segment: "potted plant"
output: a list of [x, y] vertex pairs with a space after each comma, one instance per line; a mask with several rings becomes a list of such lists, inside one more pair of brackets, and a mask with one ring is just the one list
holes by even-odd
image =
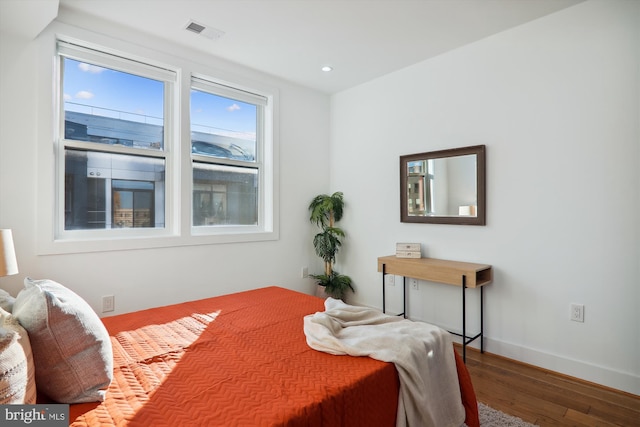
[[337, 253], [342, 243], [341, 239], [345, 236], [344, 231], [335, 225], [342, 217], [344, 205], [343, 192], [336, 192], [331, 195], [322, 194], [315, 197], [309, 205], [310, 221], [320, 227], [321, 231], [315, 235], [313, 242], [316, 254], [324, 260], [324, 274], [309, 275], [316, 280], [319, 287], [323, 288], [325, 294], [337, 299], [343, 299], [348, 290], [354, 291], [351, 278], [335, 271], [333, 267]]

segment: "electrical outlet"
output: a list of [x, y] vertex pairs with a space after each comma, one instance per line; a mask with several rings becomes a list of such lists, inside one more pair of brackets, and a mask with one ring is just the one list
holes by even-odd
[[389, 286], [395, 286], [395, 275], [391, 274], [387, 274], [385, 278], [386, 285]]
[[115, 300], [114, 295], [108, 295], [102, 297], [102, 312], [109, 312], [114, 311], [115, 307]]
[[570, 317], [572, 321], [580, 322], [584, 322], [584, 305], [582, 304], [571, 304], [571, 308]]
[[419, 290], [418, 280], [414, 278], [411, 278], [410, 281], [411, 289], [416, 290], [416, 291]]
[[307, 278], [308, 276], [308, 267], [304, 266], [306, 267], [302, 267], [301, 272], [301, 278]]

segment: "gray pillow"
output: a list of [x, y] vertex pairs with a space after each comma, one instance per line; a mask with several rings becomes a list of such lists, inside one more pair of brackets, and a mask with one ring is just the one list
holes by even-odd
[[51, 280], [35, 280], [25, 278], [25, 288], [17, 295], [13, 310], [13, 314], [29, 334], [35, 363], [37, 389], [59, 403], [73, 403], [102, 401], [113, 376], [113, 355], [110, 338], [102, 322], [86, 301], [69, 289]]

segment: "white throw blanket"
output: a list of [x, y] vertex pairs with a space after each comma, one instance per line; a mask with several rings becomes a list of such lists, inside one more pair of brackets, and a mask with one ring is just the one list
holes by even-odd
[[368, 356], [374, 359], [394, 363], [399, 374], [400, 390], [398, 403], [397, 426], [459, 427], [464, 422], [465, 412], [462, 404], [451, 338], [449, 333], [435, 326], [384, 314], [376, 309], [348, 305], [340, 300], [328, 298], [325, 303], [325, 311], [306, 316], [304, 320], [304, 329], [308, 345], [313, 349], [337, 355]]

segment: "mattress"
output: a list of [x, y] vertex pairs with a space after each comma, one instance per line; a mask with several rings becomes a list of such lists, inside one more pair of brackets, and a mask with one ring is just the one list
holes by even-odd
[[363, 357], [335, 356], [313, 350], [307, 346], [303, 330], [303, 316], [324, 310], [323, 299], [277, 287], [269, 287], [249, 291], [135, 312], [102, 319], [111, 337], [114, 354], [114, 377], [103, 402], [70, 405], [70, 425], [75, 426], [334, 426], [395, 426], [399, 383], [395, 365]]

